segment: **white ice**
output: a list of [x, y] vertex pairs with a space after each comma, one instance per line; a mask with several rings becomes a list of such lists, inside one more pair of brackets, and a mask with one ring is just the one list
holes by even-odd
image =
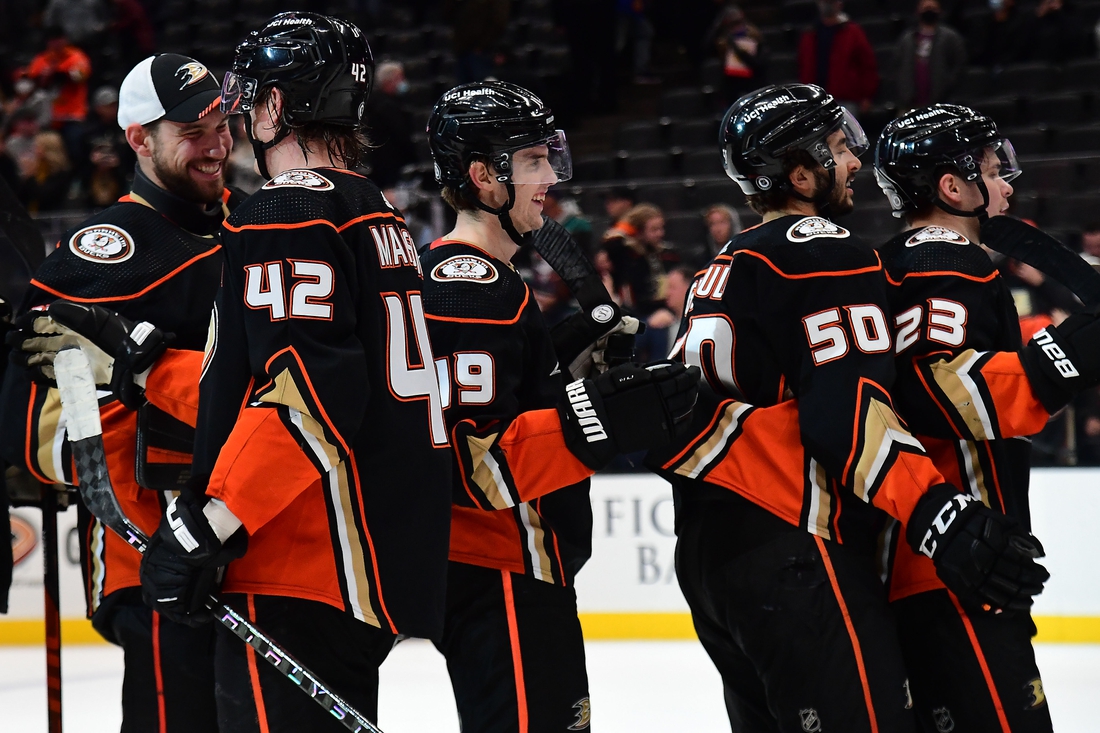
[[[725, 733], [730, 729], [723, 709], [720, 680], [700, 646], [694, 642], [602, 642], [586, 645], [592, 702], [592, 723], [595, 733], [636, 733], [640, 730], [665, 730]], [[380, 695], [380, 727], [388, 733], [459, 733], [454, 704], [442, 657], [427, 642], [407, 641], [398, 646], [382, 668]], [[71, 733], [116, 733], [120, 726], [121, 651], [110, 646], [71, 646], [63, 649], [64, 728]], [[1100, 687], [1100, 645], [1037, 645], [1037, 654], [1057, 733], [1092, 733], [1096, 731], [1095, 694]], [[46, 731], [45, 654], [39, 647], [1, 647], [0, 652], [0, 730], [4, 733], [36, 733]]]

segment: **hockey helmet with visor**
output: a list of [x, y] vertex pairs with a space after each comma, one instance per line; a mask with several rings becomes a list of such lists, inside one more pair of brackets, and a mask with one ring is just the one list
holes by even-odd
[[800, 149], [808, 152], [829, 174], [835, 184], [836, 154], [830, 147], [829, 138], [839, 131], [843, 133], [843, 144], [857, 159], [869, 147], [867, 137], [858, 121], [829, 94], [814, 84], [785, 84], [766, 87], [739, 98], [728, 110], [722, 122], [720, 137], [725, 172], [748, 197], [774, 190], [785, 191], [796, 198], [821, 206], [827, 201], [830, 191], [824, 190], [811, 200], [793, 190], [783, 161], [789, 152]]
[[[887, 125], [876, 144], [874, 170], [877, 182], [889, 201], [895, 217], [899, 218], [925, 205], [932, 204], [955, 216], [986, 218], [990, 197], [983, 175], [991, 175], [1007, 182], [1014, 180], [1022, 172], [1011, 142], [1000, 133], [992, 119], [968, 107], [948, 104], [937, 104], [908, 112]], [[966, 182], [975, 184], [983, 195], [983, 206], [971, 211], [956, 209], [942, 200], [937, 193], [940, 178], [947, 172], [956, 173]]]

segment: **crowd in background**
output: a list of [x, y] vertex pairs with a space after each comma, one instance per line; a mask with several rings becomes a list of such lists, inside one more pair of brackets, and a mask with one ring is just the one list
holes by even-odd
[[[152, 0], [12, 0], [0, 4], [0, 44], [0, 176], [42, 222], [68, 211], [76, 221], [128, 192], [136, 159], [116, 121], [119, 79], [136, 62], [160, 48], [157, 39], [169, 29]], [[353, 0], [310, 10], [343, 13], [370, 29], [400, 11], [408, 24], [447, 23], [454, 83], [492, 77], [513, 81], [549, 98], [570, 124], [617, 111], [639, 89], [664, 82], [654, 44], [672, 45], [693, 68], [719, 64], [722, 104], [774, 80], [772, 48], [741, 5], [717, 0], [549, 0], [554, 38], [570, 50], [560, 78], [535, 73], [511, 35], [519, 0]], [[964, 1], [914, 0], [888, 63], [883, 64], [859, 22], [847, 14], [842, 0], [816, 0], [811, 6], [815, 17], [793, 29], [797, 79], [826, 87], [873, 131], [876, 117], [953, 98], [968, 63], [994, 67], [1026, 61], [1064, 62], [1097, 54], [1097, 31], [1081, 21], [1071, 0], [990, 0], [982, 7]], [[671, 347], [693, 276], [743, 224], [733, 200], [698, 211], [700, 238], [668, 242], [665, 212], [626, 185], [605, 193], [602, 211], [585, 211], [566, 189], [550, 191], [544, 213], [562, 223], [587, 250], [617, 300], [649, 326], [637, 343], [641, 360], [660, 359]], [[369, 157], [369, 174], [409, 216], [410, 228], [422, 246], [446, 229], [447, 212], [423, 180], [426, 155], [415, 139], [419, 121], [404, 63], [380, 57], [367, 116], [374, 148]], [[1100, 464], [1100, 392], [1081, 397], [1035, 441], [1037, 463]], [[1073, 297], [1030, 268], [1007, 260], [1001, 264], [1020, 311], [1024, 336], [1074, 308]], [[569, 313], [572, 298], [560, 279], [537, 256], [520, 264], [543, 310], [553, 322]], [[261, 185], [239, 119], [235, 119], [230, 183], [251, 192]], [[1100, 222], [1086, 227], [1077, 243], [1084, 257], [1100, 267]]]

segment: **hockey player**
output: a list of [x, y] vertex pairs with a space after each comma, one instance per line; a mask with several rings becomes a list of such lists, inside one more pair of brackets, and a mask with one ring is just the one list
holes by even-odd
[[542, 202], [550, 185], [570, 179], [571, 163], [564, 133], [555, 129], [553, 112], [528, 90], [502, 81], [456, 86], [437, 102], [428, 123], [429, 139], [444, 200], [458, 213], [455, 229], [431, 245], [423, 258], [425, 311], [440, 372], [455, 463], [446, 618], [440, 649], [446, 657], [463, 732], [531, 733], [589, 729], [590, 709], [584, 650], [572, 580], [590, 555], [592, 523], [588, 477], [618, 453], [665, 445], [688, 424], [699, 372], [682, 364], [620, 365], [590, 379], [567, 379], [535, 298], [509, 262], [543, 224]]
[[[363, 32], [348, 22], [311, 13], [282, 13], [241, 43], [223, 86], [223, 110], [243, 114], [261, 174], [271, 179], [224, 223], [226, 259], [200, 391], [193, 485], [171, 505], [142, 562], [144, 597], [165, 614], [199, 624], [210, 619], [202, 601], [214, 583], [213, 570], [228, 563], [222, 588], [222, 600], [250, 617], [366, 716], [376, 716], [378, 668], [400, 634], [438, 639], [442, 633], [450, 502], [450, 457], [435, 367], [423, 314], [420, 263], [405, 222], [372, 182], [353, 170], [363, 153], [362, 118], [375, 67]], [[336, 731], [344, 726], [219, 625], [214, 657], [221, 731]]]
[[811, 84], [764, 88], [737, 101], [723, 124], [725, 166], [765, 223], [734, 238], [694, 282], [674, 356], [700, 366], [718, 401], [712, 410], [697, 405], [694, 438], [671, 458], [659, 462], [660, 472], [673, 480], [678, 502], [677, 572], [702, 642], [724, 678], [727, 708], [735, 731], [916, 730], [900, 647], [875, 565], [876, 539], [885, 513], [904, 523], [910, 545], [931, 555], [937, 572], [949, 586], [1003, 607], [1022, 602], [1040, 589], [1046, 572], [1035, 565], [1029, 536], [947, 484], [894, 411], [890, 393], [894, 375], [887, 284], [878, 256], [825, 214], [845, 214], [854, 208], [850, 182], [867, 141], [857, 123], [826, 93]]
[[[897, 215], [905, 217], [906, 229], [879, 250], [892, 286], [898, 377], [893, 392], [897, 405], [943, 475], [987, 506], [1010, 517], [1024, 529], [1031, 527], [1028, 506], [1029, 442], [1020, 437], [1039, 433], [1051, 414], [1064, 406], [1073, 394], [1100, 381], [1100, 327], [1094, 312], [1072, 316], [1057, 327], [1048, 327], [1023, 348], [1013, 297], [980, 243], [983, 239], [982, 220], [1006, 213], [1012, 181], [1020, 172], [1011, 143], [1000, 134], [994, 121], [966, 107], [937, 105], [911, 111], [887, 125], [875, 148], [875, 176]], [[944, 587], [927, 557], [913, 552], [893, 532], [886, 544], [893, 560], [889, 588], [919, 721], [924, 730], [1052, 731], [1052, 724], [1031, 642], [1036, 630], [1026, 605], [1001, 614], [985, 613]]]
[[[203, 345], [222, 264], [219, 230], [226, 214], [244, 198], [225, 189], [225, 166], [233, 144], [226, 116], [218, 108], [221, 87], [203, 64], [186, 56], [163, 54], [146, 59], [129, 72], [121, 85], [118, 121], [138, 159], [133, 189], [118, 202], [66, 234], [36, 274], [22, 307], [21, 328], [10, 335], [14, 358], [41, 380], [33, 384], [22, 369], [9, 369], [4, 389], [2, 446], [9, 461], [26, 467], [42, 482], [75, 483], [57, 389], [50, 388], [52, 357], [63, 339], [76, 339], [99, 356], [98, 382], [112, 393], [101, 409], [110, 478], [121, 506], [137, 526], [150, 533], [156, 530], [172, 492], [180, 490], [189, 475]], [[88, 614], [100, 635], [124, 649], [123, 731], [184, 732], [215, 729], [212, 628], [191, 628], [154, 612], [141, 601], [138, 573], [140, 555], [79, 506], [80, 545]], [[50, 305], [45, 312], [27, 310]]]

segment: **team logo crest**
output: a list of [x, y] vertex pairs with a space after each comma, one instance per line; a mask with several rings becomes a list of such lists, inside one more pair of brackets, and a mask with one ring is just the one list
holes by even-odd
[[187, 87], [201, 80], [209, 75], [209, 70], [202, 64], [196, 61], [183, 64], [175, 71], [175, 75], [182, 83], [180, 89], [181, 91]]
[[590, 725], [590, 698], [584, 697], [572, 706], [576, 711], [577, 720], [566, 730], [575, 731], [588, 729]]
[[432, 279], [438, 282], [455, 281], [477, 282], [486, 284], [496, 281], [499, 275], [495, 267], [489, 262], [479, 257], [468, 255], [459, 255], [448, 259], [437, 265], [432, 271], [431, 275]]
[[328, 179], [316, 172], [311, 170], [298, 169], [287, 171], [278, 175], [261, 187], [266, 190], [289, 187], [297, 187], [321, 191], [334, 190], [334, 184]]
[[913, 234], [905, 243], [905, 247], [913, 247], [923, 243], [933, 241], [959, 245], [967, 245], [971, 242], [963, 235], [949, 228], [938, 226], [927, 226]]
[[824, 217], [805, 217], [794, 224], [787, 232], [787, 239], [793, 242], [801, 242], [816, 238], [846, 238], [850, 236], [850, 232]]
[[816, 709], [808, 708], [799, 711], [800, 719], [802, 730], [808, 733], [818, 733], [822, 730], [822, 726], [820, 718]]
[[592, 319], [596, 322], [602, 324], [608, 323], [615, 316], [615, 311], [613, 307], [607, 304], [601, 304], [592, 309], [590, 314]]
[[17, 565], [35, 549], [37, 542], [37, 533], [34, 527], [25, 520], [14, 514], [10, 516], [11, 526], [11, 543], [14, 565]]
[[937, 708], [932, 711], [933, 719], [938, 733], [951, 733], [955, 728], [955, 724], [949, 710], [945, 707]]
[[83, 259], [99, 263], [116, 263], [128, 260], [134, 254], [134, 243], [132, 238], [125, 230], [113, 225], [99, 224], [83, 228], [74, 234], [70, 239], [69, 245], [72, 252]]
[[1041, 678], [1037, 677], [1025, 683], [1024, 688], [1031, 699], [1027, 704], [1028, 709], [1035, 709], [1043, 706], [1046, 702], [1045, 694]]

